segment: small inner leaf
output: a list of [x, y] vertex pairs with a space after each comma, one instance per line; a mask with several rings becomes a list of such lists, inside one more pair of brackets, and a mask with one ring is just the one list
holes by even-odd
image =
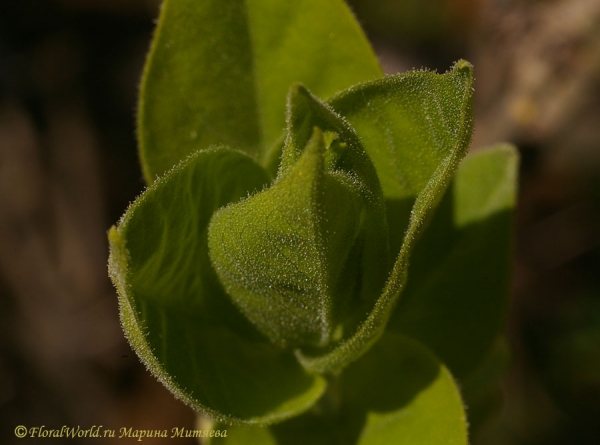
[[[327, 174], [342, 180], [360, 196], [364, 207], [361, 217], [362, 234], [350, 253], [350, 258], [346, 262], [341, 283], [346, 285], [339, 289], [344, 296], [337, 301], [344, 301], [345, 308], [335, 308], [347, 312], [346, 320], [336, 339], [342, 339], [352, 333], [357, 325], [372, 308], [382, 289], [391, 267], [389, 253], [385, 207], [379, 181], [374, 167], [352, 127], [328, 105], [317, 98], [301, 85], [297, 84], [292, 87], [288, 96], [287, 118], [288, 130], [285, 146], [283, 151], [279, 176], [283, 175], [290, 165], [294, 164], [303, 151], [310, 136], [310, 132], [315, 126], [324, 129], [326, 138], [325, 167]], [[340, 259], [332, 256], [334, 262], [341, 263]]]
[[321, 347], [329, 344], [336, 322], [334, 312], [336, 304], [338, 283], [348, 256], [361, 230], [362, 201], [344, 176], [326, 174], [324, 162], [325, 143], [323, 132], [315, 127], [313, 134], [297, 163], [272, 187], [238, 204], [222, 209], [213, 216], [209, 229], [209, 244], [211, 260], [226, 290], [245, 315], [264, 333], [282, 346], [310, 345]]

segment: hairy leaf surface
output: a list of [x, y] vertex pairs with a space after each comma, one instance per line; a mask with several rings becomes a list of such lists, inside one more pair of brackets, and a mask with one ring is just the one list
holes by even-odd
[[[361, 199], [362, 211], [360, 215], [362, 232], [355, 244], [347, 262], [342, 279], [352, 285], [343, 290], [347, 304], [356, 306], [356, 310], [364, 313], [373, 303], [381, 292], [390, 268], [385, 206], [377, 174], [357, 135], [345, 120], [301, 85], [292, 86], [288, 99], [287, 116], [287, 136], [281, 159], [279, 177], [283, 176], [290, 165], [293, 165], [302, 153], [311, 133], [315, 127], [322, 129], [326, 138], [325, 167], [327, 174], [344, 181]], [[335, 267], [335, 263], [342, 263], [342, 258], [334, 252], [330, 255], [332, 262], [328, 267]], [[338, 230], [339, 224], [336, 218], [327, 233], [332, 234]], [[358, 299], [352, 300], [353, 293], [357, 293]]]
[[[338, 156], [339, 149], [350, 152], [361, 149], [359, 145], [340, 147], [331, 143], [326, 147], [325, 134], [315, 126], [312, 135], [295, 164], [286, 171], [272, 187], [239, 203], [218, 211], [213, 217], [209, 230], [210, 258], [227, 292], [250, 320], [264, 333], [282, 346], [306, 346], [323, 347], [329, 344], [343, 319], [343, 314], [355, 304], [352, 294], [361, 292], [356, 286], [362, 281], [371, 284], [372, 279], [363, 273], [359, 258], [364, 242], [365, 220], [373, 217], [372, 202], [379, 189], [376, 181], [373, 190], [351, 174], [361, 175], [354, 170], [336, 169], [338, 163], [326, 164], [326, 160]], [[377, 234], [384, 241], [370, 247], [380, 249], [380, 254], [385, 256], [385, 221], [379, 221], [381, 227]], [[384, 219], [383, 205], [379, 191], [379, 217]], [[342, 161], [360, 155], [342, 155]], [[378, 269], [378, 275], [382, 286], [384, 277]]]
[[126, 334], [133, 348], [154, 375], [176, 395], [198, 410], [203, 410], [216, 418], [249, 423], [268, 423], [294, 415], [308, 408], [320, 395], [325, 387], [322, 377], [307, 374], [297, 363], [292, 354], [276, 348], [247, 322], [230, 302], [210, 265], [207, 243], [207, 229], [210, 217], [216, 209], [261, 189], [269, 181], [266, 172], [245, 154], [222, 148], [198, 152], [154, 184], [132, 204], [117, 227], [110, 231], [111, 253], [109, 263], [110, 273], [119, 293], [121, 319]]

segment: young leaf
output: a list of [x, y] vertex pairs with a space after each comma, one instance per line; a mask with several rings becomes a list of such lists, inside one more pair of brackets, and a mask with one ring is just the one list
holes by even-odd
[[[375, 306], [353, 335], [333, 350], [324, 354], [308, 354], [302, 351], [297, 352], [298, 358], [307, 369], [319, 372], [338, 371], [365, 352], [384, 330], [393, 308], [405, 284], [409, 258], [416, 240], [441, 198], [468, 146], [472, 130], [472, 92], [473, 76], [471, 64], [460, 60], [451, 71], [443, 75], [427, 72], [413, 72], [360, 85], [341, 94], [330, 102], [333, 108], [346, 118], [356, 131], [366, 151], [372, 159], [381, 181], [384, 196], [387, 200], [392, 253], [399, 252], [387, 283]], [[410, 209], [410, 213], [397, 214], [400, 208]], [[401, 201], [407, 201], [408, 205], [396, 206]], [[404, 237], [395, 237], [400, 232]]]
[[300, 416], [267, 428], [241, 426], [228, 428], [228, 437], [211, 439], [209, 445], [263, 444], [252, 439], [260, 436], [269, 445], [298, 445], [308, 443], [315, 445], [373, 445], [403, 443], [418, 445], [464, 445], [468, 444], [466, 416], [459, 391], [450, 373], [432, 353], [420, 343], [403, 336], [385, 334], [366, 354], [346, 369], [339, 378], [340, 382], [335, 388], [338, 405], [332, 413], [320, 410], [323, 400], [312, 410]]
[[[333, 149], [331, 145], [326, 149], [323, 131], [315, 127], [313, 134], [297, 162], [270, 188], [240, 203], [220, 210], [213, 216], [209, 230], [210, 257], [220, 279], [229, 295], [259, 330], [283, 346], [327, 346], [330, 342], [351, 289], [345, 279], [357, 280], [356, 274], [343, 275], [347, 260], [363, 231], [364, 195], [371, 190], [361, 190], [356, 181], [341, 172], [325, 168], [326, 154]], [[347, 147], [348, 151], [359, 147]]]
[[331, 106], [348, 120], [359, 136], [364, 147], [376, 168], [388, 209], [391, 252], [398, 253], [407, 227], [409, 215], [416, 196], [422, 191], [436, 169], [450, 157], [457, 163], [469, 145], [472, 129], [472, 108], [473, 78], [472, 67], [467, 61], [458, 61], [452, 70], [442, 75], [433, 72], [413, 71], [357, 86], [339, 94], [330, 101]]
[[423, 236], [418, 243], [412, 258], [406, 290], [390, 321], [390, 328], [420, 340], [435, 352], [459, 378], [465, 377], [486, 355], [501, 328], [506, 312], [510, 273], [512, 218], [516, 198], [517, 154], [512, 146], [501, 145], [469, 155], [460, 166], [452, 184]]
[[[364, 208], [360, 217], [363, 221], [363, 233], [360, 240], [353, 247], [350, 260], [346, 262], [342, 280], [349, 285], [343, 291], [347, 309], [352, 308], [344, 330], [353, 332], [355, 320], [368, 312], [381, 292], [390, 268], [385, 207], [376, 172], [353, 129], [326, 104], [322, 102], [301, 85], [297, 85], [291, 88], [288, 98], [287, 121], [287, 136], [281, 162], [279, 176], [283, 176], [290, 166], [294, 164], [302, 153], [314, 127], [320, 127], [330, 139], [325, 155], [326, 167], [327, 172], [345, 180], [361, 196]], [[329, 232], [334, 234], [337, 230], [335, 223]], [[341, 263], [340, 258], [334, 255], [333, 262]], [[341, 338], [349, 333], [341, 331]], [[352, 288], [357, 284], [359, 288]]]
[[375, 165], [385, 198], [390, 199], [400, 199], [417, 196], [430, 180], [432, 174], [447, 157], [458, 150], [463, 152], [470, 142], [472, 127], [472, 100], [473, 76], [472, 67], [467, 61], [458, 61], [450, 71], [442, 75], [425, 71], [414, 71], [359, 85], [340, 93], [329, 101], [330, 105], [349, 122], [359, 136], [366, 151]]
[[297, 363], [292, 354], [276, 348], [247, 322], [230, 302], [210, 265], [207, 243], [207, 228], [211, 215], [217, 209], [263, 187], [269, 179], [264, 170], [245, 154], [221, 148], [198, 152], [154, 184], [130, 206], [117, 228], [112, 228], [109, 235], [111, 250], [108, 269], [119, 294], [121, 320], [126, 334], [133, 348], [154, 375], [177, 396], [198, 410], [203, 410], [218, 419], [251, 423], [268, 423], [298, 414], [312, 405], [320, 397], [325, 385], [323, 378], [307, 374]]
[[296, 81], [304, 83], [321, 97], [327, 97], [358, 82], [381, 77], [382, 72], [366, 39], [347, 6], [340, 0], [305, 0], [292, 2], [271, 0], [165, 0], [142, 81], [138, 120], [140, 152], [145, 178], [149, 183], [191, 153], [215, 144], [225, 144], [242, 150], [255, 157], [263, 158], [283, 132], [285, 99], [289, 86]]

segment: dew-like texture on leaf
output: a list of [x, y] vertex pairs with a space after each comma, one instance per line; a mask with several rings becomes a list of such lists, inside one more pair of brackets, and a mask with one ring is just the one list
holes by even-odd
[[473, 81], [471, 65], [461, 60], [446, 74], [423, 71], [414, 71], [362, 84], [341, 93], [329, 101], [332, 107], [348, 120], [359, 136], [377, 171], [385, 198], [390, 199], [400, 199], [417, 196], [426, 185], [441, 162], [459, 146], [467, 146], [470, 141], [472, 125], [472, 95]]
[[307, 374], [297, 363], [292, 354], [276, 348], [250, 325], [230, 302], [210, 265], [207, 242], [207, 229], [210, 218], [216, 209], [262, 189], [270, 181], [264, 170], [245, 154], [220, 147], [196, 153], [155, 183], [132, 204], [116, 228], [112, 228], [109, 235], [111, 247], [109, 266], [111, 277], [118, 290], [123, 328], [133, 348], [154, 375], [176, 395], [196, 409], [202, 410], [219, 419], [251, 423], [277, 421], [305, 410], [319, 397], [324, 388], [324, 379]]
[[296, 1], [262, 0], [165, 0], [145, 70], [141, 89], [138, 122], [140, 152], [145, 178], [149, 183], [191, 153], [215, 144], [223, 144], [240, 149], [258, 158], [264, 158], [285, 128], [285, 98], [290, 85], [296, 81], [302, 82], [321, 97], [328, 97], [354, 84], [383, 76], [381, 70], [369, 44], [343, 0], [302, 0]]
[[408, 284], [390, 322], [390, 328], [418, 339], [432, 349], [457, 377], [466, 377], [488, 352], [502, 326], [505, 315], [509, 290], [512, 228], [512, 217], [516, 199], [517, 155], [514, 147], [503, 145], [479, 151], [467, 157], [461, 164], [439, 207], [415, 249], [409, 270]]
[[[391, 250], [396, 259], [387, 282], [373, 309], [365, 318], [354, 334], [333, 350], [323, 354], [297, 352], [298, 358], [306, 368], [319, 372], [337, 371], [356, 359], [367, 350], [384, 330], [393, 308], [405, 285], [409, 260], [414, 244], [441, 198], [469, 144], [472, 130], [472, 92], [473, 76], [472, 67], [468, 62], [458, 61], [452, 70], [443, 75], [427, 72], [414, 72], [353, 87], [330, 102], [333, 108], [348, 120], [355, 130], [377, 169], [389, 210], [399, 211], [395, 204], [409, 198], [409, 205], [404, 207], [411, 211], [400, 215], [388, 213]], [[389, 165], [401, 165], [402, 169], [389, 170]]]
[[[241, 426], [228, 428], [228, 438], [211, 439], [210, 444], [233, 445], [251, 443], [270, 445], [297, 445], [309, 443], [313, 445], [374, 445], [404, 443], [412, 445], [464, 445], [468, 444], [466, 414], [457, 385], [447, 368], [422, 344], [406, 337], [393, 334], [386, 334], [363, 356], [345, 369], [315, 409], [294, 418], [266, 428]], [[256, 437], [264, 438], [264, 442], [252, 441]]]
[[[352, 293], [357, 293], [362, 274], [359, 260], [355, 257], [359, 255], [364, 227], [365, 212], [369, 212], [367, 195], [374, 191], [361, 189], [362, 183], [347, 172], [326, 168], [326, 157], [332, 146], [326, 148], [325, 134], [316, 127], [298, 160], [272, 187], [237, 204], [226, 207], [215, 214], [209, 228], [210, 257], [219, 277], [227, 292], [242, 311], [263, 333], [282, 346], [289, 347], [305, 346], [324, 347], [330, 343], [336, 327], [342, 322], [352, 299]], [[380, 218], [384, 216], [380, 195]], [[348, 266], [348, 261], [356, 263]]]

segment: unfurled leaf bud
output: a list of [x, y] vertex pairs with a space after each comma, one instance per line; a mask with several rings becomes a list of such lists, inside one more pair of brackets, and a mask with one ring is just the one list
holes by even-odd
[[288, 169], [272, 187], [239, 203], [224, 208], [213, 216], [209, 230], [209, 244], [211, 260], [227, 292], [245, 315], [258, 329], [278, 344], [291, 347], [302, 346], [326, 347], [343, 331], [342, 326], [361, 284], [360, 263], [367, 209], [358, 182], [343, 172], [327, 168], [327, 161], [337, 155], [332, 150], [344, 150], [344, 143], [332, 143], [337, 137], [315, 127], [312, 136], [295, 164]]

